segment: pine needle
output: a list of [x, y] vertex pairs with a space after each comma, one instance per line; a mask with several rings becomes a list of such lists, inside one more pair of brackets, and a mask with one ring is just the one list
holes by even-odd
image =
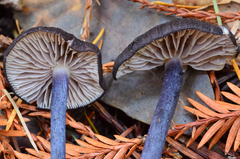
[[98, 131], [92, 122], [89, 118], [86, 113], [86, 111], [84, 111], [84, 114], [88, 122], [92, 128], [93, 130], [96, 134], [100, 134], [99, 133]]
[[[13, 121], [16, 115], [16, 111], [14, 108], [9, 118], [8, 123], [6, 127], [6, 131], [8, 131], [11, 127]], [[20, 104], [21, 104], [22, 100], [19, 98], [16, 103], [17, 105]]]
[[12, 104], [15, 109], [18, 116], [24, 128], [31, 143], [35, 150], [40, 154], [36, 145], [32, 138], [32, 137], [27, 127], [26, 123], [25, 123], [20, 111], [19, 110], [16, 104], [13, 100], [10, 95], [6, 89], [3, 90], [5, 94], [8, 98], [9, 100]]
[[155, 4], [167, 6], [172, 7], [184, 8], [191, 9], [195, 9], [205, 7], [203, 6], [196, 6], [182, 5], [177, 5], [164, 2], [158, 1], [155, 1], [151, 2], [151, 4]]
[[91, 43], [96, 44], [102, 36], [105, 30], [105, 28], [103, 28], [95, 39], [95, 40]]

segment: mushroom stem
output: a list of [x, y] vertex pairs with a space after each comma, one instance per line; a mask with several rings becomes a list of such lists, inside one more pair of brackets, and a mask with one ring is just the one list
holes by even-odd
[[69, 79], [68, 75], [68, 71], [64, 68], [55, 68], [53, 72], [52, 82], [52, 86], [51, 107], [51, 159], [65, 159], [65, 150], [66, 130], [65, 126], [66, 120], [66, 113], [67, 103], [68, 85]]
[[147, 137], [141, 157], [141, 159], [145, 159], [149, 158], [153, 159], [157, 159], [161, 158], [163, 149], [165, 144], [166, 138], [171, 121], [177, 104], [180, 93], [182, 80], [182, 64], [180, 59], [178, 58], [174, 58], [167, 62], [165, 68], [163, 84], [161, 91], [161, 93], [158, 104], [155, 111], [153, 118], [151, 122], [149, 131], [148, 132]]

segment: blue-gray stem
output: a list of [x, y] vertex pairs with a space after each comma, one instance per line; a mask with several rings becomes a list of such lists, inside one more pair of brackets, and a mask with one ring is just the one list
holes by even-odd
[[57, 69], [53, 71], [52, 83], [52, 87], [51, 108], [51, 159], [65, 159], [65, 150], [66, 130], [65, 126], [66, 120], [66, 111], [68, 88], [68, 83], [69, 81], [67, 71], [64, 69]]
[[162, 155], [162, 151], [164, 147], [168, 131], [178, 100], [180, 94], [182, 79], [182, 67], [181, 60], [177, 58], [174, 58], [167, 62], [164, 74], [163, 87], [162, 85], [161, 93], [158, 104], [155, 111], [153, 118], [151, 122], [147, 137], [141, 157], [141, 159], [160, 159]]

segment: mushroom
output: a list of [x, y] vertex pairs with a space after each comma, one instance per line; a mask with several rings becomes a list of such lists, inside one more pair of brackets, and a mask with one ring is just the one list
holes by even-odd
[[130, 73], [136, 70], [148, 70], [165, 64], [164, 78], [160, 96], [153, 118], [151, 122], [147, 137], [141, 158], [146, 158], [157, 159], [161, 158], [162, 152], [165, 142], [167, 134], [176, 106], [180, 94], [182, 78], [182, 74], [188, 65], [197, 70], [220, 70], [224, 67], [226, 60], [235, 58], [239, 52], [239, 48], [232, 33], [226, 28], [221, 26], [215, 26], [209, 23], [193, 19], [179, 19], [156, 26], [138, 37], [129, 45], [125, 49], [117, 58], [113, 69], [113, 78], [116, 79], [128, 73]]
[[95, 45], [90, 43], [81, 41], [72, 35], [58, 28], [48, 27], [36, 27], [28, 30], [19, 35], [6, 50], [4, 60], [4, 68], [7, 80], [15, 94], [29, 104], [36, 101], [37, 105], [37, 108], [47, 109], [51, 109], [51, 158], [57, 159], [55, 158], [65, 159], [65, 148], [66, 132], [65, 128], [66, 118], [66, 109], [73, 109], [85, 106], [90, 104], [102, 96], [106, 88], [102, 73], [101, 53]]

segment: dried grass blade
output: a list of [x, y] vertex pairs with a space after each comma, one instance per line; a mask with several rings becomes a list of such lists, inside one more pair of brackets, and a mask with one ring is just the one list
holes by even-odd
[[170, 144], [175, 148], [187, 156], [191, 158], [202, 159], [203, 159], [201, 156], [191, 150], [187, 148], [183, 145], [176, 141], [170, 137], [168, 137], [167, 136], [166, 141]]
[[236, 95], [226, 92], [222, 91], [221, 93], [227, 98], [235, 103], [240, 104], [240, 98]]
[[225, 149], [225, 153], [228, 153], [231, 148], [233, 143], [235, 139], [240, 126], [240, 115], [235, 121], [232, 126], [229, 132], [228, 137], [226, 143]]
[[98, 149], [96, 150], [102, 149], [97, 147], [96, 147], [89, 144], [81, 140], [77, 139], [74, 140], [80, 145], [80, 146], [91, 149]]
[[84, 138], [88, 143], [98, 147], [112, 149], [115, 147], [107, 145], [95, 140], [88, 137], [84, 136]]
[[105, 30], [105, 28], [102, 28], [102, 29], [98, 35], [92, 43], [95, 44], [97, 43], [102, 36]]
[[236, 115], [228, 119], [217, 133], [213, 138], [210, 144], [209, 145], [209, 149], [211, 149], [217, 142], [226, 132], [232, 125], [235, 120], [236, 120], [238, 116]]
[[180, 131], [176, 136], [174, 139], [175, 139], [175, 140], [179, 137], [191, 127], [188, 125], [187, 126], [180, 130]]
[[196, 108], [203, 113], [204, 113], [210, 116], [219, 116], [219, 114], [211, 110], [197, 102], [190, 98], [187, 98], [190, 103]]
[[232, 91], [237, 95], [240, 97], [240, 88], [237, 86], [229, 82], [227, 82], [227, 84]]
[[212, 117], [210, 116], [205, 114], [198, 110], [197, 109], [186, 106], [182, 106], [184, 109], [193, 114], [202, 118], [206, 118], [205, 119]]
[[238, 147], [239, 149], [240, 141], [240, 128], [237, 133], [236, 138], [234, 144], [234, 151], [237, 151]]
[[4, 130], [0, 130], [0, 135], [7, 136], [13, 136], [17, 137], [22, 136], [26, 136], [26, 132], [15, 130], [10, 130], [8, 131]]
[[[10, 128], [12, 124], [17, 112], [16, 111], [14, 108], [9, 118], [8, 123], [6, 127], [6, 131], [8, 131]], [[19, 97], [16, 103], [17, 104], [21, 104], [22, 101]]]
[[123, 146], [117, 153], [114, 157], [113, 159], [124, 159], [128, 150], [129, 147], [127, 146]]
[[240, 105], [233, 104], [221, 101], [215, 101], [225, 107], [229, 110], [240, 110]]
[[198, 148], [200, 148], [214, 135], [224, 124], [226, 120], [227, 119], [221, 119], [219, 120], [210, 127], [210, 128], [205, 134], [201, 140], [198, 146]]
[[105, 159], [113, 159], [113, 158], [117, 153], [117, 151], [112, 151], [108, 153], [104, 158]]
[[202, 125], [197, 129], [195, 134], [193, 136], [195, 137], [191, 137], [186, 145], [186, 147], [190, 146], [201, 134], [206, 128], [208, 126], [209, 122], [207, 122]]
[[106, 144], [115, 146], [118, 145], [119, 145], [119, 143], [115, 141], [101, 135], [97, 134], [94, 135], [101, 141]]
[[202, 93], [197, 91], [196, 90], [196, 94], [210, 107], [216, 111], [220, 113], [224, 113], [222, 114], [226, 113], [229, 113], [229, 110], [217, 103]]
[[38, 149], [35, 143], [32, 138], [30, 133], [25, 122], [24, 121], [22, 116], [18, 108], [13, 100], [9, 94], [6, 89], [3, 90], [5, 94], [6, 95], [13, 106], [15, 108], [19, 118], [24, 128], [31, 143], [35, 150], [39, 153]]
[[40, 159], [38, 157], [34, 157], [31, 155], [20, 153], [14, 150], [13, 151], [15, 156], [19, 159]]

